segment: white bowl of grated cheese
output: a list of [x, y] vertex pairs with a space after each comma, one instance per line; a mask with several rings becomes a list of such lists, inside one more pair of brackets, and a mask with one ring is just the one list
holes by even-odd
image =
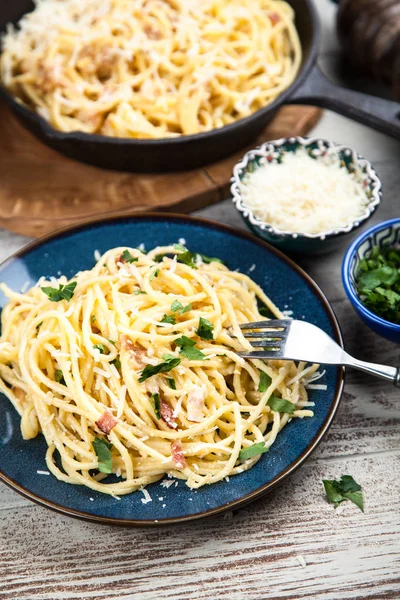
[[359, 227], [373, 214], [381, 201], [381, 182], [371, 164], [351, 148], [318, 138], [291, 137], [269, 142], [253, 150], [248, 151], [234, 167], [231, 189], [234, 204], [251, 230], [260, 237], [283, 250], [312, 254], [332, 250], [341, 240], [342, 236]]

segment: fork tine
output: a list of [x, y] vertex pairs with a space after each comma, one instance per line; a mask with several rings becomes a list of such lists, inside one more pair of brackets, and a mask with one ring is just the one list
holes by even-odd
[[277, 341], [263, 340], [251, 342], [250, 343], [252, 347], [279, 348], [283, 345], [281, 340]]
[[262, 339], [286, 339], [288, 335], [286, 331], [266, 330], [267, 331], [258, 332], [254, 332], [244, 333], [243, 336], [247, 339], [255, 338]]
[[260, 351], [246, 351], [238, 353], [238, 356], [249, 359], [255, 359], [270, 360], [279, 359], [282, 355], [282, 350], [278, 349], [277, 351], [270, 351], [266, 350]]
[[242, 329], [262, 329], [281, 328], [285, 330], [288, 326], [290, 324], [290, 320], [269, 319], [271, 320], [267, 320], [249, 323], [241, 324], [240, 327]]

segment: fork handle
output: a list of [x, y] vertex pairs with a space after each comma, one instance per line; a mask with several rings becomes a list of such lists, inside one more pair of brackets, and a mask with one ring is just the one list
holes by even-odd
[[342, 363], [346, 366], [349, 366], [359, 370], [392, 382], [396, 387], [400, 387], [400, 368], [393, 367], [379, 364], [362, 361], [354, 358], [346, 354], [346, 360]]

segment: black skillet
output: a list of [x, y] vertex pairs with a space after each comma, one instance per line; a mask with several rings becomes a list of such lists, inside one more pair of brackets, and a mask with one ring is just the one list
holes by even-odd
[[[253, 114], [230, 125], [204, 133], [176, 138], [152, 140], [120, 139], [77, 132], [63, 133], [53, 129], [42, 117], [15, 101], [1, 85], [0, 94], [26, 128], [52, 148], [74, 159], [101, 167], [120, 170], [145, 172], [172, 171], [198, 167], [218, 160], [251, 143], [273, 117], [280, 106], [287, 103], [315, 105], [330, 109], [400, 139], [400, 104], [342, 88], [333, 84], [325, 77], [316, 64], [318, 54], [320, 26], [311, 0], [288, 0], [296, 12], [296, 25], [302, 45], [303, 59], [300, 71], [292, 85], [271, 104]], [[14, 0], [0, 2], [0, 30], [4, 30], [6, 23], [18, 21], [24, 13], [32, 10], [33, 5], [30, 0]]]

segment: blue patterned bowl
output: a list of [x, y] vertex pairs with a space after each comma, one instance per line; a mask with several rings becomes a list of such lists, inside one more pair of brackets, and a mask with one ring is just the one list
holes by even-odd
[[381, 318], [369, 310], [360, 300], [357, 294], [356, 278], [358, 274], [358, 266], [361, 260], [367, 257], [371, 251], [373, 246], [384, 246], [396, 244], [400, 245], [400, 218], [396, 218], [391, 220], [380, 223], [370, 228], [356, 238], [347, 251], [344, 258], [342, 269], [342, 275], [343, 283], [346, 293], [359, 317], [374, 331], [380, 335], [394, 342], [400, 343], [400, 325], [394, 324], [386, 320]]
[[[381, 197], [381, 182], [375, 170], [367, 160], [350, 148], [319, 138], [290, 137], [268, 142], [259, 147], [249, 151], [243, 157], [235, 166], [233, 172], [231, 190], [233, 202], [247, 225], [254, 234], [284, 251], [308, 254], [325, 253], [335, 249], [343, 240], [344, 236], [359, 227], [369, 219], [380, 203]], [[243, 199], [241, 191], [241, 182], [245, 176], [261, 166], [280, 162], [284, 153], [294, 153], [303, 148], [313, 159], [318, 160], [325, 156], [327, 152], [335, 151], [349, 172], [355, 172], [367, 189], [369, 202], [359, 219], [344, 227], [318, 234], [307, 234], [284, 231], [258, 219]]]

